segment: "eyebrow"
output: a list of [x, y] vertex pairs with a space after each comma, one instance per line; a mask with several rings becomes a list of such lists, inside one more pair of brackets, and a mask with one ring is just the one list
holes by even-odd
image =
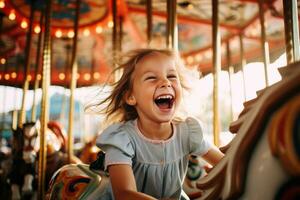
[[[175, 69], [170, 69], [166, 72], [177, 72], [177, 70]], [[156, 72], [154, 71], [148, 70], [142, 73], [145, 73], [143, 74], [147, 73]]]
[[176, 69], [172, 69], [167, 72], [177, 72], [177, 70]]

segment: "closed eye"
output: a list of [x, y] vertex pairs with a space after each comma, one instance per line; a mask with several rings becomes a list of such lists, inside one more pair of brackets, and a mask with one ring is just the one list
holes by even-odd
[[167, 78], [172, 79], [177, 79], [177, 75], [173, 74], [169, 75], [168, 74]]
[[153, 80], [157, 78], [154, 76], [149, 76], [144, 79], [146, 80]]

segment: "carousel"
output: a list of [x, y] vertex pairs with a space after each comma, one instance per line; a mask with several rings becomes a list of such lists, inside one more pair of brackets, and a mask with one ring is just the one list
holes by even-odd
[[[101, 122], [102, 118], [94, 115], [87, 119], [82, 99], [84, 94], [96, 88], [101, 88], [97, 95], [106, 95], [110, 85], [120, 78], [120, 72], [115, 73], [119, 57], [123, 53], [136, 48], [166, 48], [178, 51], [186, 67], [197, 83], [209, 77], [211, 87], [207, 86], [209, 95], [205, 101], [210, 102], [205, 113], [209, 113], [210, 134], [212, 142], [224, 152], [225, 156], [217, 166], [211, 168], [200, 158], [194, 157], [190, 158], [184, 189], [190, 199], [276, 199], [281, 200], [300, 199], [300, 64], [298, 10], [298, 0], [145, 0], [44, 0], [0, 0], [0, 155], [0, 199], [96, 199], [103, 190], [109, 178], [100, 166], [103, 155], [100, 149], [95, 146], [97, 135], [102, 131]], [[261, 82], [260, 88], [254, 88], [254, 96], [249, 95], [249, 89], [257, 82]], [[260, 67], [255, 73], [247, 73], [249, 66]], [[274, 70], [280, 78], [275, 80], [271, 77]], [[231, 135], [224, 144], [224, 132]], [[240, 100], [240, 107], [236, 108], [236, 95]], [[203, 91], [203, 86], [195, 84], [195, 88]], [[219, 89], [226, 84], [227, 91]], [[226, 74], [226, 81], [220, 74]], [[234, 79], [238, 73], [241, 79]], [[276, 62], [280, 57], [284, 62]], [[195, 99], [196, 104], [203, 100]], [[224, 110], [225, 102], [229, 102]]]

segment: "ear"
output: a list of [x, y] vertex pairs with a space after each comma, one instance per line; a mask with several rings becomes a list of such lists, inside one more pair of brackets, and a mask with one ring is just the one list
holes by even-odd
[[136, 104], [136, 100], [134, 96], [129, 92], [126, 92], [125, 96], [125, 100], [128, 105], [135, 106]]

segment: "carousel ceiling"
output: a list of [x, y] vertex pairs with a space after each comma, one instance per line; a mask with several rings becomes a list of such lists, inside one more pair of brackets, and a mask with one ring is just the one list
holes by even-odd
[[[78, 48], [77, 54], [78, 66], [78, 86], [85, 86], [105, 82], [111, 69], [112, 53], [112, 17], [111, 0], [82, 0], [80, 8]], [[41, 29], [39, 23], [44, 7], [44, 0], [0, 0], [0, 12], [1, 16], [0, 31], [0, 85], [12, 85], [20, 87], [23, 83], [25, 48], [30, 15], [30, 3], [35, 1], [36, 5], [33, 26], [32, 44], [30, 54], [32, 80], [35, 76], [38, 35]], [[231, 52], [231, 63], [238, 66], [240, 62], [240, 35], [243, 40], [246, 61], [261, 60], [262, 56], [260, 33], [259, 7], [257, 0], [221, 0], [219, 4], [219, 24], [222, 41], [222, 67], [226, 69], [226, 45], [229, 44]], [[211, 0], [177, 0], [178, 48], [187, 66], [193, 68], [197, 67], [204, 75], [212, 71], [212, 28], [211, 24], [212, 8]], [[72, 42], [75, 11], [75, 0], [55, 0], [53, 4], [51, 34], [52, 32], [52, 66], [51, 70], [52, 84], [69, 87], [70, 77], [70, 58], [72, 50]], [[146, 0], [117, 0], [119, 15], [123, 16], [122, 31], [122, 51], [147, 46], [147, 35]], [[264, 9], [266, 36], [270, 48], [270, 58], [275, 57], [284, 51], [284, 30], [282, 0], [265, 0]], [[166, 0], [152, 0], [152, 13], [153, 17], [151, 47], [164, 48], [166, 43]]]

